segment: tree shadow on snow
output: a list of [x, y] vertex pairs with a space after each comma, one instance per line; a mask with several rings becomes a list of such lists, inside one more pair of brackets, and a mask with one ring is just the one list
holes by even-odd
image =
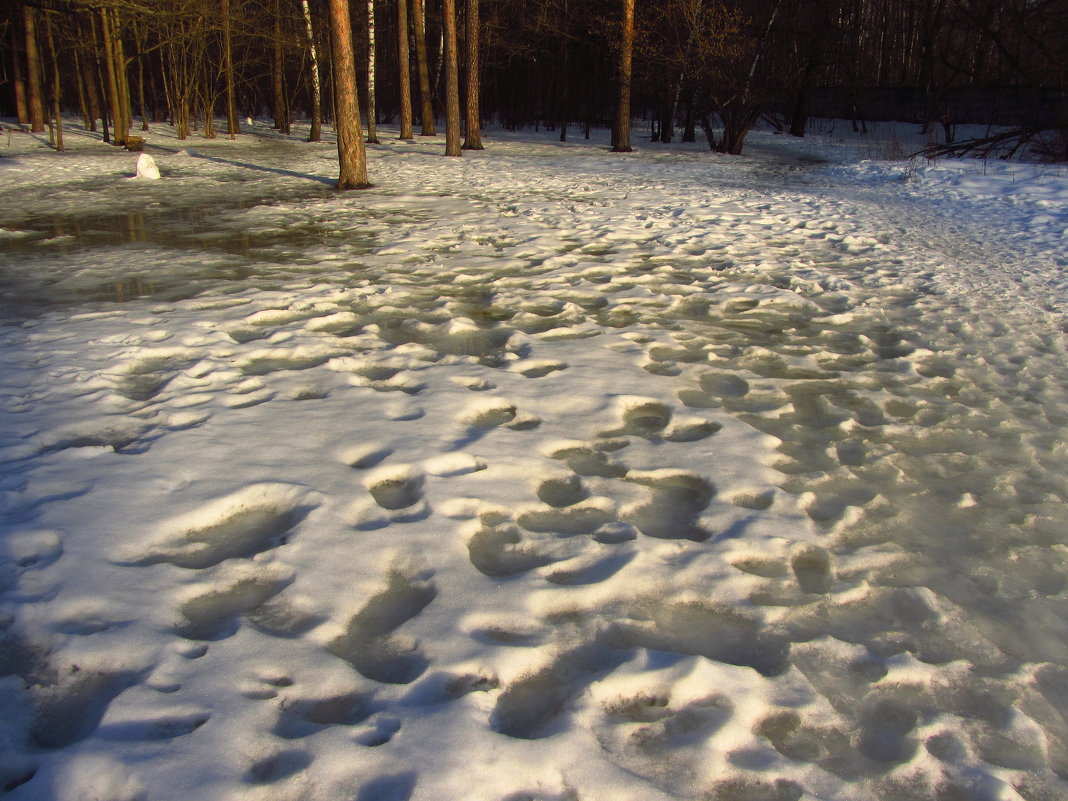
[[187, 153], [191, 157], [217, 163], [263, 172], [315, 181], [330, 186], [335, 186], [337, 182], [336, 178], [327, 177], [267, 166], [206, 155], [189, 149]]

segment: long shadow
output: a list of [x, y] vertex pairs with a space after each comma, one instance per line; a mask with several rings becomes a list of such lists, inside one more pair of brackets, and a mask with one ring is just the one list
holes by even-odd
[[330, 186], [335, 186], [338, 180], [330, 178], [278, 168], [267, 167], [260, 165], [226, 159], [215, 156], [205, 155], [192, 150], [187, 150], [188, 156], [217, 163], [258, 171], [315, 181]]

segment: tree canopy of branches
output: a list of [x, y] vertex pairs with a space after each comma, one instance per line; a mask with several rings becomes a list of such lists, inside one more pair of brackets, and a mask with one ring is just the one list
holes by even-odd
[[[932, 152], [1006, 155], [1041, 144], [1052, 158], [1068, 159], [1068, 0], [477, 0], [362, 0], [348, 4], [359, 105], [371, 111], [369, 138], [378, 122], [402, 122], [402, 136], [410, 136], [411, 111], [418, 108], [424, 134], [434, 134], [436, 120], [447, 118], [451, 153], [454, 148], [457, 101], [464, 110], [467, 149], [480, 149], [483, 119], [511, 128], [531, 126], [553, 129], [564, 139], [571, 126], [619, 128], [621, 65], [628, 61], [629, 117], [644, 120], [651, 142], [671, 142], [680, 127], [685, 140], [701, 128], [710, 147], [725, 153], [741, 153], [748, 130], [762, 117], [773, 119], [792, 135], [804, 136], [808, 115], [849, 116], [860, 130], [868, 120], [896, 117], [932, 128]], [[215, 136], [220, 116], [230, 136], [240, 135], [240, 118], [271, 116], [277, 129], [287, 133], [293, 118], [316, 122], [332, 123], [343, 75], [337, 75], [328, 0], [19, 0], [0, 7], [0, 113], [37, 130], [61, 125], [61, 112], [81, 114], [86, 126], [114, 144], [126, 144], [135, 121], [167, 121], [180, 137]], [[961, 121], [1010, 125], [974, 143], [953, 141]], [[628, 8], [634, 11], [633, 60], [625, 56]]]

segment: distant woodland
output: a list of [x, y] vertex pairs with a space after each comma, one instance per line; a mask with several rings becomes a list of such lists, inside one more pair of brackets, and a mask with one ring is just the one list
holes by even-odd
[[[738, 154], [750, 129], [761, 119], [801, 137], [811, 116], [848, 118], [859, 131], [872, 119], [903, 119], [933, 128], [942, 152], [1009, 155], [1025, 145], [1054, 159], [1068, 159], [1068, 0], [468, 0], [31, 0], [4, 4], [0, 19], [0, 115], [42, 132], [65, 114], [82, 116], [86, 127], [121, 145], [148, 121], [173, 124], [179, 137], [237, 135], [243, 118], [268, 118], [284, 133], [296, 119], [312, 122], [312, 140], [340, 115], [358, 108], [360, 136], [374, 142], [379, 124], [400, 125], [402, 137], [434, 134], [444, 119], [451, 145], [462, 130], [465, 147], [482, 147], [478, 129], [485, 120], [513, 129], [533, 126], [558, 132], [560, 139], [587, 136], [592, 127], [613, 127], [616, 149], [630, 149], [622, 119], [641, 121], [641, 136], [662, 143], [703, 133], [713, 150]], [[957, 142], [956, 125], [967, 122], [1002, 125], [980, 140]], [[355, 94], [352, 104], [339, 106], [349, 84]]]

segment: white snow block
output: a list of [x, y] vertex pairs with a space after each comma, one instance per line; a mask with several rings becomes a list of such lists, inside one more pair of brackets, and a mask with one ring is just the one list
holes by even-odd
[[152, 156], [146, 153], [141, 153], [138, 157], [136, 168], [136, 177], [145, 179], [158, 180], [161, 176], [158, 168]]

